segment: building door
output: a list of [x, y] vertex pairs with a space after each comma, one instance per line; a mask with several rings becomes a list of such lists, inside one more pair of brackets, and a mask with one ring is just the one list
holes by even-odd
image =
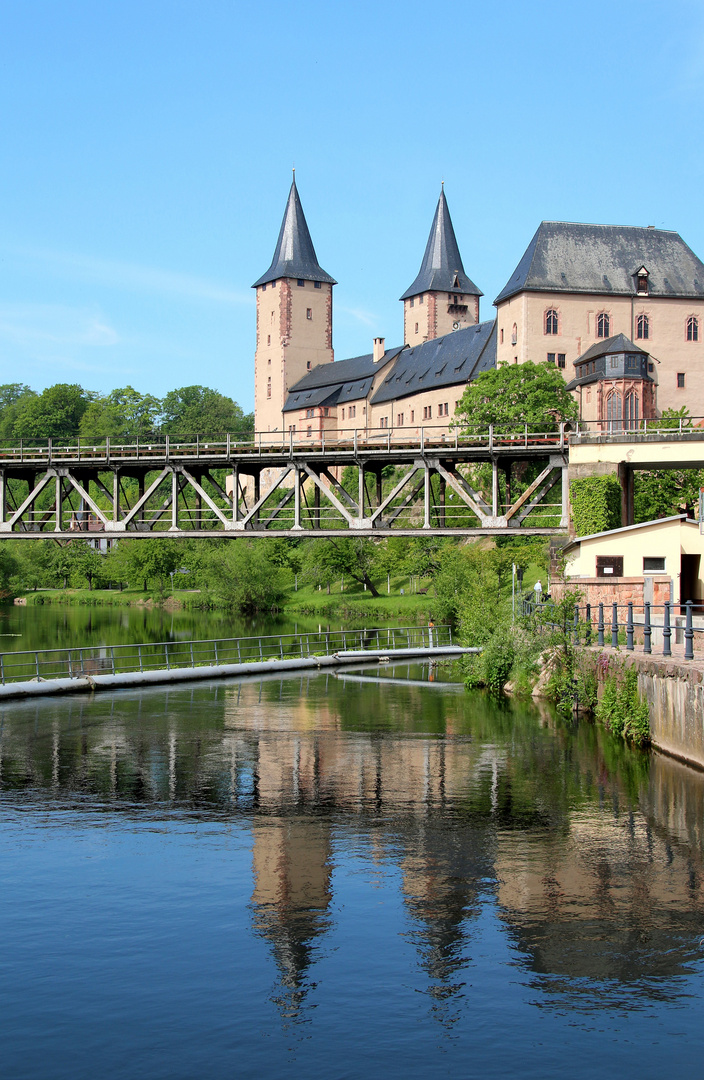
[[680, 589], [680, 603], [684, 604], [689, 600], [696, 602], [701, 599], [698, 595], [698, 590], [700, 559], [700, 555], [696, 554], [681, 554]]

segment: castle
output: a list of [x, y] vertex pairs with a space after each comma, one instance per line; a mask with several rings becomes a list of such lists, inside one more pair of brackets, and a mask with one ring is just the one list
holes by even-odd
[[334, 278], [320, 267], [293, 178], [272, 264], [256, 282], [255, 427], [265, 441], [279, 442], [285, 437], [300, 441], [388, 430], [391, 438], [415, 437], [423, 426], [446, 430], [468, 382], [495, 365], [545, 361], [559, 368], [579, 404], [581, 418], [613, 430], [685, 405], [692, 416], [704, 417], [704, 266], [677, 233], [653, 228], [543, 222], [495, 302], [496, 318], [480, 322], [480, 290], [465, 272], [443, 187], [418, 275], [401, 297], [404, 309], [404, 343], [388, 350], [382, 337], [375, 338], [370, 354], [334, 361], [332, 327]]

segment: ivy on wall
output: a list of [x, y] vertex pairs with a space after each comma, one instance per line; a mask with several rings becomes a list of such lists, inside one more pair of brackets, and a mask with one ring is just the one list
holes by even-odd
[[616, 528], [621, 525], [621, 487], [617, 477], [610, 475], [574, 479], [570, 484], [570, 497], [573, 521], [577, 537], [586, 536]]

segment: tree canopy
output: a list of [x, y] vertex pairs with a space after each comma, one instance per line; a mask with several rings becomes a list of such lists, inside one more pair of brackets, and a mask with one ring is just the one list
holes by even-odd
[[213, 389], [198, 385], [172, 390], [162, 399], [150, 394], [144, 394], [130, 386], [116, 389], [105, 395], [89, 391], [77, 384], [57, 384], [38, 394], [24, 383], [0, 384], [0, 441], [9, 442], [23, 440], [74, 439], [78, 436], [99, 441], [110, 438], [116, 441], [130, 442], [162, 431], [170, 434], [215, 436], [229, 433], [239, 439], [247, 438], [253, 432], [254, 422], [253, 414], [245, 414], [237, 402]]
[[572, 396], [566, 389], [564, 380], [559, 370], [552, 364], [527, 362], [519, 365], [504, 365], [481, 374], [467, 386], [456, 410], [454, 423], [461, 427], [486, 430], [490, 424], [504, 433], [522, 430], [526, 424], [531, 432], [555, 431], [560, 422], [577, 420], [577, 405]]
[[13, 437], [20, 439], [70, 438], [78, 433], [81, 420], [93, 396], [77, 384], [60, 384], [48, 388], [38, 395], [33, 396], [25, 395], [20, 399], [18, 411], [13, 426]]
[[186, 435], [198, 434], [212, 436], [228, 433], [243, 437], [253, 432], [253, 415], [245, 415], [239, 405], [230, 398], [212, 389], [198, 385], [194, 385], [169, 392], [162, 401], [163, 418], [162, 427], [164, 431], [175, 434]]
[[99, 439], [109, 438], [127, 441], [150, 434], [157, 428], [162, 404], [159, 399], [149, 394], [143, 395], [130, 386], [114, 390], [104, 397], [98, 397], [90, 403], [81, 420], [80, 433], [83, 437]]

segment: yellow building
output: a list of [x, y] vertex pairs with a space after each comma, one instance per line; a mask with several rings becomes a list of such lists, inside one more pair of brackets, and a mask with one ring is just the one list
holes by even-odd
[[[570, 585], [578, 588], [587, 602], [625, 603], [631, 600], [638, 604], [647, 601], [658, 604], [671, 599], [676, 605], [691, 600], [701, 604], [704, 598], [701, 558], [704, 553], [704, 537], [700, 532], [699, 524], [682, 514], [575, 539], [563, 549], [566, 560], [565, 575]], [[556, 594], [556, 584], [551, 582], [551, 593]]]

